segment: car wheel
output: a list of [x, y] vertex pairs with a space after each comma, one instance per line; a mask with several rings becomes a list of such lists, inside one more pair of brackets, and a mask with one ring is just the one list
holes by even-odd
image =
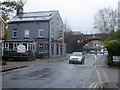
[[84, 61], [82, 61], [81, 64], [84, 64]]
[[71, 62], [68, 63], [71, 64]]

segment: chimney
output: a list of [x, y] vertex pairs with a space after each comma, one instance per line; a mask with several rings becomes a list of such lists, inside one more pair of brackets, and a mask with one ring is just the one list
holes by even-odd
[[18, 7], [17, 10], [16, 16], [17, 15], [18, 17], [18, 15], [23, 13], [23, 8], [22, 7]]

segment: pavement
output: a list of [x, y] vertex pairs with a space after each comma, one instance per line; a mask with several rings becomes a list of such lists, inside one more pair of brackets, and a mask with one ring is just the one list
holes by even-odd
[[0, 69], [0, 72], [4, 72], [16, 69], [28, 67], [32, 66], [39, 63], [41, 64], [53, 62], [56, 62], [68, 59], [69, 57], [68, 53], [67, 55], [63, 56], [55, 57], [44, 59], [36, 59], [32, 61], [19, 61], [21, 62], [17, 61], [6, 61], [7, 64], [5, 65], [0, 65], [1, 68], [2, 66], [2, 69]]

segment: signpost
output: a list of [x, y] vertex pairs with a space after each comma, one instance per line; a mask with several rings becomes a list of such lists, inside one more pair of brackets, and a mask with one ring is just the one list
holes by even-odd
[[23, 45], [19, 45], [17, 48], [17, 52], [20, 53], [24, 53], [25, 51], [25, 46]]

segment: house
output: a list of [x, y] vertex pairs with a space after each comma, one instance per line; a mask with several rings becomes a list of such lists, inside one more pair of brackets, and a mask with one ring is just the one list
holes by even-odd
[[0, 53], [2, 49], [2, 44], [3, 40], [2, 40], [4, 36], [4, 32], [5, 22], [0, 15]]
[[84, 34], [80, 32], [82, 31], [72, 31], [72, 35], [81, 35]]
[[0, 15], [0, 38], [1, 40], [4, 36], [4, 32], [5, 22]]
[[65, 50], [66, 46], [64, 42], [64, 25], [60, 16], [59, 12], [57, 11], [47, 11], [33, 12], [23, 13], [22, 9], [17, 12], [17, 15], [12, 18], [8, 23], [8, 37], [4, 44], [4, 49], [7, 51], [13, 51], [17, 53], [18, 52], [19, 54], [20, 50], [18, 50], [18, 46], [23, 45], [25, 48], [26, 49], [20, 52], [24, 53], [22, 52], [27, 52], [32, 51], [34, 53], [43, 53], [47, 55], [49, 56], [47, 57], [51, 57], [64, 56], [66, 52]]

